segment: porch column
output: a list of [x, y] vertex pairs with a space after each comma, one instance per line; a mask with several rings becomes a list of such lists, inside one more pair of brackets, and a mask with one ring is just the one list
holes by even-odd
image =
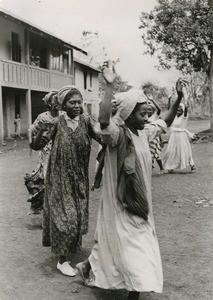
[[26, 103], [27, 119], [27, 128], [29, 128], [29, 127], [32, 123], [32, 112], [31, 97], [31, 91], [29, 88], [26, 93]]
[[0, 85], [0, 142], [3, 143], [4, 139], [4, 134], [3, 119], [3, 107], [2, 92], [2, 88]]

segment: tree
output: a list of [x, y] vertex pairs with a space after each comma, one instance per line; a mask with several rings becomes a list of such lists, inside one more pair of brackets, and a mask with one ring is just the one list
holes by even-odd
[[[119, 58], [115, 59], [109, 58], [106, 47], [103, 44], [99, 36], [98, 32], [88, 31], [89, 30], [85, 31], [82, 32], [80, 47], [85, 50], [88, 54], [87, 59], [88, 63], [89, 63], [95, 66], [99, 69], [101, 69], [101, 67], [104, 61], [109, 61], [110, 64], [114, 64], [115, 65], [120, 62]], [[117, 85], [114, 91], [115, 92], [124, 92], [129, 90], [132, 86], [128, 84], [128, 82], [122, 80], [121, 76], [118, 76]], [[103, 97], [106, 83], [103, 77], [100, 74], [99, 79], [99, 88], [100, 98], [102, 99]]]
[[101, 66], [103, 62], [109, 59], [108, 56], [106, 48], [103, 45], [99, 36], [98, 32], [88, 31], [84, 30], [82, 33], [80, 47], [85, 50], [87, 51], [88, 55], [87, 57], [88, 63], [92, 64], [97, 67], [97, 68]]
[[213, 0], [158, 0], [158, 3], [152, 11], [148, 13], [142, 12], [140, 17], [141, 23], [140, 27], [142, 31], [142, 37], [143, 43], [148, 47], [145, 53], [153, 55], [157, 53], [160, 66], [165, 69], [169, 69], [171, 66], [175, 65], [177, 69], [185, 73], [191, 73], [192, 68], [196, 72], [205, 72], [208, 79], [209, 89], [210, 113], [211, 130], [213, 130]]
[[161, 103], [161, 105], [165, 105], [166, 104], [168, 100], [169, 94], [166, 88], [164, 87], [160, 87], [157, 85], [149, 81], [147, 81], [141, 85], [141, 88], [148, 99], [152, 99]]

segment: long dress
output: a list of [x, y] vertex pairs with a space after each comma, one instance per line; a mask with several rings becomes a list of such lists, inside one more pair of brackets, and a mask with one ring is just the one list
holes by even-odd
[[95, 244], [91, 252], [89, 259], [91, 267], [93, 280], [93, 284], [98, 287], [106, 289], [125, 289], [129, 291], [147, 291], [162, 292], [163, 279], [160, 253], [156, 234], [152, 208], [151, 183], [152, 164], [149, 146], [149, 142], [153, 139], [165, 129], [166, 125], [162, 119], [153, 124], [147, 125], [145, 129], [139, 132], [139, 136], [135, 135], [130, 132], [142, 170], [145, 183], [145, 192], [150, 209], [147, 221], [135, 215], [129, 214], [121, 205], [116, 196], [117, 186], [117, 144], [119, 133], [118, 127], [113, 123], [106, 129], [101, 131], [103, 141], [108, 144], [105, 163], [102, 196], [99, 209], [95, 237]]
[[171, 133], [167, 149], [166, 148], [165, 154], [163, 158], [163, 165], [165, 170], [171, 170], [181, 168], [179, 169], [184, 169], [195, 164], [192, 155], [192, 151], [190, 143], [190, 139], [193, 138], [194, 134], [190, 132], [186, 129], [186, 127], [188, 116], [185, 117], [183, 113], [182, 115], [178, 117], [176, 116], [173, 122], [171, 129]]
[[[31, 202], [31, 212], [36, 213], [40, 212], [43, 206], [44, 198], [44, 179], [46, 174], [47, 166], [50, 154], [52, 141], [49, 141], [45, 147], [39, 151], [38, 156], [37, 164], [35, 168], [31, 173], [27, 173], [25, 177], [24, 176], [25, 182], [25, 184], [30, 194], [30, 199], [29, 197], [28, 202]], [[29, 129], [29, 133], [34, 137], [37, 133], [40, 127], [41, 122], [42, 123], [48, 123], [56, 121], [58, 117], [52, 117], [50, 111], [46, 111], [46, 112], [39, 114], [35, 121], [34, 122], [30, 127]], [[59, 110], [59, 116], [63, 114], [63, 112]]]
[[[79, 251], [81, 246], [82, 236], [88, 232], [88, 213], [89, 191], [89, 181], [88, 170], [91, 147], [91, 138], [99, 140], [98, 136], [95, 133], [88, 118], [83, 115], [72, 120], [66, 115], [61, 116], [50, 134], [46, 136], [46, 141], [52, 138], [52, 147], [48, 165], [45, 183], [45, 199], [43, 213], [43, 246], [51, 246], [52, 252], [59, 255], [66, 255], [70, 252], [75, 253]], [[74, 122], [74, 128], [72, 124]]]

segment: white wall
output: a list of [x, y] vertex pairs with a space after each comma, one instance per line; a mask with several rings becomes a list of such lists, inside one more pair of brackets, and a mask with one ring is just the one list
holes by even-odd
[[[82, 94], [84, 101], [84, 106], [85, 108], [88, 103], [88, 105], [92, 104], [92, 115], [97, 119], [99, 107], [99, 89], [98, 72], [92, 69], [87, 68], [80, 64], [75, 62], [75, 85], [78, 87]], [[84, 70], [87, 71], [87, 89], [84, 89]], [[90, 71], [92, 74], [92, 86], [90, 86]]]
[[5, 19], [4, 17], [0, 16], [0, 59], [3, 59], [12, 60], [11, 38], [11, 33], [14, 32], [18, 34], [19, 34], [19, 40], [21, 47], [21, 62], [25, 64], [25, 53], [24, 34], [24, 26], [15, 23]]

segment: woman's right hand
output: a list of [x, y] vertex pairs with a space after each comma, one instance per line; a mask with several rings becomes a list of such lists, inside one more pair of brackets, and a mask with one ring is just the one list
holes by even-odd
[[52, 125], [53, 127], [53, 123], [51, 122], [44, 122], [46, 123], [42, 122], [39, 124], [39, 129], [43, 131], [47, 131]]
[[178, 95], [185, 96], [187, 95], [186, 88], [188, 83], [187, 81], [180, 78], [180, 79], [177, 80], [176, 85], [176, 90]]

